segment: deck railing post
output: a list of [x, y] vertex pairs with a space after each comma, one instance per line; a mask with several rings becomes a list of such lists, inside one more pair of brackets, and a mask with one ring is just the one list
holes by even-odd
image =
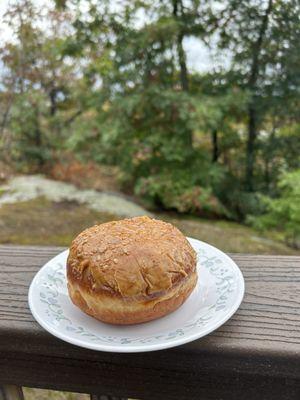
[[24, 397], [23, 392], [21, 387], [13, 385], [4, 385], [0, 386], [0, 400], [24, 400]]

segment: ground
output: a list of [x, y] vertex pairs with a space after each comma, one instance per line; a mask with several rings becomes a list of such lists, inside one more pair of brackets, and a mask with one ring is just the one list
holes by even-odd
[[293, 250], [278, 239], [278, 235], [271, 232], [264, 235], [246, 226], [229, 221], [221, 220], [207, 220], [200, 218], [172, 213], [150, 213], [133, 199], [118, 192], [99, 191], [92, 189], [82, 189], [68, 183], [47, 179], [40, 175], [11, 177], [0, 188], [0, 243], [68, 246], [74, 237], [85, 228], [95, 224], [125, 217], [148, 214], [170, 222], [177, 226], [184, 234], [208, 242], [226, 252], [235, 252], [269, 254], [300, 254], [300, 251]]
[[[0, 243], [5, 243], [31, 245], [58, 245], [67, 247], [75, 236], [85, 228], [100, 223], [122, 218], [118, 215], [102, 211], [96, 211], [74, 201], [63, 201], [55, 202], [41, 197], [35, 199], [9, 204], [3, 204], [0, 208]], [[235, 252], [269, 254], [300, 254], [300, 251], [293, 250], [282, 243], [269, 237], [262, 237], [253, 229], [228, 221], [213, 221], [190, 217], [180, 217], [165, 213], [161, 213], [154, 216], [170, 222], [177, 226], [185, 235], [200, 239], [217, 247], [226, 252]]]

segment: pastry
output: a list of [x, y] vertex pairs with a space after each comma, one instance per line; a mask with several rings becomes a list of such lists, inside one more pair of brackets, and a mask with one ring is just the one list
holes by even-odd
[[67, 275], [69, 295], [73, 303], [86, 313], [104, 322], [123, 325], [141, 323], [161, 317], [175, 310], [188, 298], [197, 283], [196, 258], [196, 253], [183, 234], [175, 227], [169, 223], [143, 216], [96, 225], [83, 231], [72, 242], [67, 262]]

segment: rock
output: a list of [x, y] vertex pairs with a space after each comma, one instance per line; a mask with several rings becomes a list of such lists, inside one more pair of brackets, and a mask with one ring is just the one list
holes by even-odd
[[96, 211], [111, 213], [123, 217], [130, 217], [142, 215], [152, 215], [147, 210], [133, 202], [119, 195], [111, 193], [99, 192], [95, 190], [85, 190], [77, 189], [74, 185], [48, 179], [40, 175], [32, 175], [28, 176], [23, 176], [15, 177], [8, 181], [5, 186], [0, 187], [0, 191], [5, 189], [5, 193], [0, 198], [0, 204], [9, 204], [18, 202], [31, 200], [40, 197], [44, 197], [49, 200], [55, 202], [66, 201], [75, 201], [88, 207]]

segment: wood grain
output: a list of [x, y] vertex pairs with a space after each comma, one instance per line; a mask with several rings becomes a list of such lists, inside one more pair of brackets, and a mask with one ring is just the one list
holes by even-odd
[[61, 248], [5, 246], [0, 246], [0, 383], [74, 391], [123, 397], [150, 399], [212, 399], [216, 400], [253, 399], [291, 400], [300, 398], [300, 257], [290, 256], [272, 256], [232, 255], [244, 274], [246, 282], [246, 296], [238, 312], [224, 325], [212, 334], [202, 339], [177, 348], [149, 353], [129, 354], [115, 354], [91, 351], [70, 345], [48, 334], [35, 322], [29, 310], [27, 301], [28, 287], [34, 275], [45, 262], [62, 250]]

